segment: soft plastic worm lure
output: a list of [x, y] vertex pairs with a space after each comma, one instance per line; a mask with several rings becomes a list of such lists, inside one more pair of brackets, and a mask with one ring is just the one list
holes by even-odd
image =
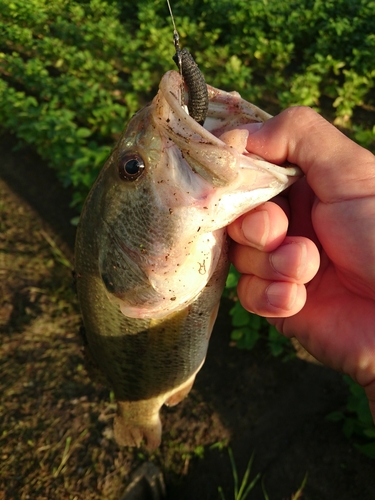
[[176, 53], [173, 57], [173, 59], [178, 67], [186, 85], [187, 86], [189, 99], [187, 105], [190, 116], [201, 125], [203, 126], [208, 110], [208, 92], [204, 77], [198, 66], [190, 53], [187, 49], [180, 49], [179, 42], [179, 37], [174, 20], [169, 1], [167, 0], [168, 5], [174, 28], [174, 42]]

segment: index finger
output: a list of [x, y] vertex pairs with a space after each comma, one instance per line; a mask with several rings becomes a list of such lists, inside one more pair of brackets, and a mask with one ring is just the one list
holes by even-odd
[[353, 142], [317, 113], [310, 108], [304, 107], [294, 107], [286, 110], [269, 120], [258, 130], [251, 129], [247, 142], [247, 149], [273, 163], [281, 164], [287, 161], [297, 164], [306, 174], [308, 183], [322, 202], [329, 203], [371, 195], [375, 193], [375, 158], [373, 154]]

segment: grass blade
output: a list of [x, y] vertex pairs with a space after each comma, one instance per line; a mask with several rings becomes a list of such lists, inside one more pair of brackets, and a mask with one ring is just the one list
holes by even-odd
[[250, 492], [252, 490], [262, 474], [258, 473], [253, 480], [248, 486], [245, 491], [244, 490], [243, 496], [239, 497], [239, 499], [237, 500], [245, 500]]
[[256, 477], [247, 487], [247, 485], [249, 478], [253, 461], [254, 459], [254, 452], [253, 452], [250, 458], [242, 480], [240, 489], [238, 495], [238, 500], [245, 499], [259, 478], [259, 473]]
[[306, 473], [302, 482], [301, 485], [296, 493], [292, 495], [291, 500], [298, 500], [300, 499], [304, 488], [307, 481], [308, 474]]
[[225, 498], [222, 487], [219, 486], [218, 489], [219, 496], [220, 500], [225, 500]]
[[233, 477], [234, 481], [234, 498], [237, 499], [238, 495], [238, 476], [236, 467], [233, 455], [232, 449], [230, 448], [228, 448], [228, 452], [231, 464]]
[[264, 496], [264, 500], [270, 500], [265, 488], [265, 476], [263, 476], [261, 484], [262, 488], [262, 491]]

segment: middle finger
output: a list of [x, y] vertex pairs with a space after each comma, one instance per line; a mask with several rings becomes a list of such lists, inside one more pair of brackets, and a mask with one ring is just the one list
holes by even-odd
[[320, 258], [318, 250], [314, 243], [305, 237], [287, 236], [282, 245], [272, 252], [264, 252], [253, 247], [237, 244], [232, 244], [230, 254], [231, 259], [236, 268], [240, 273], [247, 274], [251, 274], [267, 280], [276, 281], [292, 281], [298, 283], [305, 283], [311, 280], [315, 275], [319, 267]]

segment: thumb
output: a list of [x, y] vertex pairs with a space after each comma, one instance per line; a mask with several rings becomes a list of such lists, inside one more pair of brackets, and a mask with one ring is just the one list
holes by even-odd
[[304, 107], [294, 107], [286, 110], [264, 123], [262, 127], [249, 125], [249, 134], [247, 142], [247, 150], [260, 156], [273, 163], [281, 164], [287, 161], [298, 165], [306, 175], [308, 183], [320, 200], [327, 203], [371, 195], [375, 193], [375, 169], [374, 165], [375, 157], [370, 152], [353, 142], [317, 113], [310, 108]]

